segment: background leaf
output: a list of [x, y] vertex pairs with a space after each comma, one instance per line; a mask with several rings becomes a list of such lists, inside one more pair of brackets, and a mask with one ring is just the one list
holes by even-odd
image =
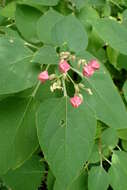
[[127, 55], [127, 38], [126, 40], [127, 29], [116, 21], [109, 19], [106, 18], [98, 20], [98, 22], [94, 22], [93, 25], [95, 28], [100, 37], [106, 42], [113, 48], [116, 50], [118, 50], [120, 53], [125, 54]]
[[17, 170], [11, 170], [5, 175], [1, 178], [3, 179], [5, 184], [9, 187], [14, 190], [35, 190], [39, 187], [44, 176], [44, 169], [45, 171], [44, 163], [42, 162], [40, 162], [40, 158], [36, 156], [33, 156], [31, 159], [26, 162], [21, 167], [16, 169]]
[[126, 190], [127, 188], [126, 178], [127, 174], [127, 158], [126, 160], [127, 156], [127, 153], [126, 153], [122, 151], [118, 152], [120, 151], [115, 151], [112, 158], [112, 163], [111, 167], [109, 171], [110, 183], [113, 188], [113, 189], [118, 190]]
[[48, 11], [42, 16], [41, 17], [38, 22], [37, 25], [37, 33], [40, 40], [41, 41], [47, 44], [52, 44], [51, 33], [51, 31], [54, 25], [64, 17], [59, 13], [52, 9], [51, 9]]
[[91, 190], [96, 190], [100, 189], [107, 190], [108, 186], [109, 186], [109, 182], [108, 175], [105, 170], [101, 167], [93, 167], [90, 171], [88, 177], [88, 189]]
[[88, 44], [88, 40], [87, 35], [85, 30], [78, 20], [74, 15], [70, 15], [65, 17], [62, 20], [57, 23], [56, 24], [52, 30], [52, 39], [55, 45], [60, 46], [64, 45], [65, 43], [68, 46], [71, 51], [80, 52], [78, 51], [85, 50]]
[[58, 60], [58, 56], [54, 47], [50, 46], [44, 46], [38, 50], [34, 55], [32, 61], [36, 63], [36, 62], [42, 64], [51, 64], [55, 65], [58, 64], [59, 58]]
[[16, 19], [16, 25], [18, 29], [24, 38], [29, 41], [35, 43], [39, 42], [37, 35], [36, 28], [37, 22], [40, 17], [42, 14], [41, 12], [31, 7], [24, 5], [18, 5], [16, 8], [15, 21]]
[[1, 119], [0, 126], [0, 174], [7, 172], [7, 170], [13, 167], [14, 168], [21, 165], [24, 161], [28, 159], [38, 147], [38, 141], [36, 133], [35, 120], [35, 115], [36, 103], [32, 102], [32, 100], [30, 99], [24, 99], [13, 97], [12, 98], [8, 98], [0, 102], [0, 121]]

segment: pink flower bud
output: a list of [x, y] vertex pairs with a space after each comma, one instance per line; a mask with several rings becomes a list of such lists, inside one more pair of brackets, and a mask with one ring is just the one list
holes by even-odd
[[44, 82], [49, 79], [49, 76], [47, 71], [45, 71], [41, 72], [38, 76], [38, 81], [39, 79], [42, 83], [46, 83]]
[[66, 60], [61, 60], [59, 63], [59, 68], [60, 72], [65, 73], [69, 71], [70, 70], [70, 66]]
[[82, 99], [78, 96], [75, 95], [74, 97], [70, 98], [70, 102], [74, 108], [75, 108], [79, 107], [82, 102]]
[[87, 77], [91, 77], [94, 73], [94, 69], [89, 65], [87, 65], [83, 67], [83, 75]]
[[97, 60], [94, 59], [92, 60], [87, 64], [90, 66], [95, 70], [98, 70], [100, 67], [100, 65]]

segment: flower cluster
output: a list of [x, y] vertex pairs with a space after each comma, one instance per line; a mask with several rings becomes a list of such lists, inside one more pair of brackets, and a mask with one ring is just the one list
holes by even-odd
[[[99, 62], [95, 59], [90, 60], [88, 63], [83, 59], [79, 59], [78, 62], [77, 60], [79, 68], [82, 64], [82, 73], [72, 67], [71, 68], [70, 60], [75, 61], [76, 59], [75, 55], [71, 55], [71, 53], [69, 52], [61, 52], [60, 55], [60, 59], [58, 67], [61, 74], [58, 76], [55, 75], [57, 74], [53, 74], [49, 75], [47, 70], [45, 70], [39, 74], [38, 79], [41, 83], [45, 83], [48, 80], [52, 80], [53, 82], [53, 83], [50, 88], [52, 92], [57, 89], [61, 89], [64, 91], [64, 95], [67, 95], [66, 90], [65, 80], [70, 80], [73, 84], [75, 89], [75, 93], [73, 97], [70, 98], [70, 102], [73, 107], [75, 108], [79, 107], [82, 103], [83, 102], [83, 98], [81, 94], [79, 93], [81, 88], [85, 90], [91, 95], [92, 95], [92, 93], [91, 89], [87, 88], [86, 89], [82, 83], [81, 83], [77, 85], [70, 76], [68, 72], [70, 69], [78, 74], [80, 74], [80, 76], [89, 78], [90, 77], [95, 73], [95, 71], [99, 70], [100, 66]], [[61, 81], [65, 82], [64, 83], [63, 87]]]

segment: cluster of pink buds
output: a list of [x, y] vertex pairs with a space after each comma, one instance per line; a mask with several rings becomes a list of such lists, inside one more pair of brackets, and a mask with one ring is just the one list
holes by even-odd
[[[62, 75], [58, 76], [55, 74], [51, 74], [50, 77], [47, 70], [45, 70], [39, 74], [38, 79], [41, 83], [45, 83], [48, 80], [52, 81], [52, 86], [51, 84], [50, 89], [53, 93], [56, 89], [66, 90], [65, 87], [65, 85], [62, 86], [62, 84], [61, 77], [63, 81], [64, 80], [70, 80], [73, 84], [75, 89], [75, 93], [73, 97], [70, 98], [70, 102], [71, 104], [74, 108], [78, 108], [82, 103], [83, 102], [83, 98], [81, 94], [79, 94], [81, 88], [85, 90], [91, 95], [92, 95], [92, 93], [91, 89], [87, 88], [86, 89], [82, 83], [78, 84], [76, 84], [70, 76], [68, 72], [71, 69], [76, 72], [76, 70], [78, 75], [79, 71], [74, 69], [70, 66], [70, 60], [73, 61], [77, 60], [76, 59], [76, 56], [71, 54], [70, 52], [61, 52], [60, 55], [60, 59], [58, 67], [61, 74]], [[87, 64], [86, 60], [82, 59], [81, 58], [78, 62], [78, 66], [79, 68], [81, 64], [83, 67], [83, 71], [82, 69], [83, 76], [87, 77], [91, 77], [94, 73], [97, 69], [98, 71], [100, 67], [100, 65], [97, 60], [94, 59], [90, 61]], [[81, 72], [80, 74], [82, 75]]]
[[91, 77], [94, 73], [94, 72], [100, 68], [100, 66], [97, 60], [93, 60], [89, 61], [89, 63], [83, 67], [83, 75], [86, 77]]

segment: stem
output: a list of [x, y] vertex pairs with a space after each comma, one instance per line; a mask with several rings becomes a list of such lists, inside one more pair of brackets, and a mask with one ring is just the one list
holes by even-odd
[[110, 2], [116, 6], [120, 9], [122, 10], [123, 8], [117, 3], [112, 0], [109, 0], [109, 2]]
[[118, 146], [120, 145], [116, 145], [117, 148], [121, 151], [122, 151], [120, 147]]
[[74, 86], [75, 88], [75, 83], [72, 78], [71, 78], [69, 74], [67, 74], [68, 77]]
[[102, 156], [102, 152], [101, 141], [101, 137], [99, 140], [99, 149], [100, 161], [100, 166], [103, 167], [102, 160], [103, 162]]
[[25, 42], [25, 45], [35, 49], [40, 49], [34, 45], [27, 42]]
[[72, 70], [78, 74], [82, 79], [83, 77], [82, 73], [75, 69], [71, 67], [71, 71]]
[[111, 165], [113, 164], [103, 155], [102, 155], [105, 161], [106, 161]]
[[50, 65], [49, 63], [46, 68], [46, 71], [49, 69]]
[[67, 97], [67, 93], [66, 88], [65, 81], [62, 77], [63, 88], [64, 92], [64, 96]]
[[33, 99], [34, 98], [38, 90], [41, 83], [40, 81], [39, 81], [36, 86], [32, 94]]

